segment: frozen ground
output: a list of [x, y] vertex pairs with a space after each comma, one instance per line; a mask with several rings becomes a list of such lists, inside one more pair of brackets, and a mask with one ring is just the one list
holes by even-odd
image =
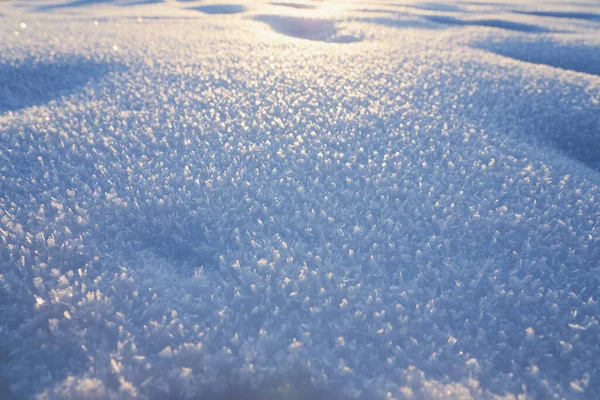
[[517, 399], [600, 399], [600, 4], [595, 0], [572, 2], [356, 2], [134, 1], [1, 1], [0, 7], [0, 399]]

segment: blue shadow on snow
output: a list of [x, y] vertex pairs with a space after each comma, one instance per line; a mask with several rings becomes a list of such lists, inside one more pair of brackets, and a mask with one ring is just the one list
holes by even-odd
[[583, 12], [573, 12], [551, 11], [513, 11], [513, 13], [520, 14], [536, 16], [558, 18], [579, 19], [593, 21], [600, 21], [600, 14], [595, 13]]
[[68, 8], [74, 8], [87, 6], [91, 6], [99, 4], [104, 4], [115, 3], [115, 5], [124, 7], [133, 6], [145, 5], [152, 4], [161, 3], [165, 0], [133, 0], [125, 3], [119, 2], [115, 0], [75, 0], [70, 2], [64, 3], [47, 4], [38, 6], [35, 11], [42, 12], [49, 11]]
[[244, 12], [246, 9], [243, 5], [229, 4], [219, 4], [217, 5], [209, 5], [194, 7], [190, 9], [198, 11], [208, 14], [235, 14]]
[[100, 3], [100, 4], [113, 2], [113, 0], [76, 0], [71, 2], [65, 3], [48, 4], [37, 6], [36, 11], [42, 12], [46, 11], [50, 11], [58, 9], [71, 8], [78, 7], [87, 6]]
[[466, 20], [445, 16], [424, 16], [424, 18], [429, 21], [441, 24], [464, 26], [477, 26], [497, 28], [521, 32], [534, 33], [551, 32], [547, 29], [536, 25], [527, 24], [511, 21], [495, 19], [488, 19]]
[[107, 73], [109, 69], [109, 64], [92, 62], [87, 60], [62, 63], [51, 63], [47, 62], [37, 63], [30, 60], [20, 65], [0, 64], [0, 113], [17, 110], [37, 105], [42, 105], [60, 97], [71, 93], [86, 84], [91, 80]]
[[542, 64], [557, 68], [596, 75], [600, 76], [600, 47], [579, 43], [562, 43], [549, 40], [538, 41], [509, 40], [499, 43], [481, 43], [474, 46], [494, 53], [500, 55], [522, 61], [538, 64]]

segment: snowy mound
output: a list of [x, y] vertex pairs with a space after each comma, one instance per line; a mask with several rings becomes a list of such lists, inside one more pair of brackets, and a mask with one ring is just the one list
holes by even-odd
[[0, 2], [0, 399], [594, 399], [600, 397], [600, 70], [600, 6], [594, 0], [527, 4], [486, 2], [287, 1], [27, 0]]

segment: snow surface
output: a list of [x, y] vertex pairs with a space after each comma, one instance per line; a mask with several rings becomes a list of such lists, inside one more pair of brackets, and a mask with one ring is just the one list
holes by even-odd
[[76, 0], [0, 2], [0, 399], [467, 399], [600, 399], [600, 5], [595, 0], [571, 2], [426, 2], [244, 1]]

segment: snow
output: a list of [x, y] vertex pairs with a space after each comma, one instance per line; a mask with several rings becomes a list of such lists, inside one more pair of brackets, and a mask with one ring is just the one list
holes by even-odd
[[211, 5], [199, 6], [195, 8], [191, 8], [209, 14], [233, 14], [240, 13], [246, 11], [246, 7], [239, 5], [224, 4], [222, 5]]
[[24, 0], [0, 2], [0, 398], [49, 399], [446, 399], [543, 398], [592, 399], [600, 396], [599, 292], [600, 256], [600, 6], [595, 2], [500, 2], [172, 1]]

